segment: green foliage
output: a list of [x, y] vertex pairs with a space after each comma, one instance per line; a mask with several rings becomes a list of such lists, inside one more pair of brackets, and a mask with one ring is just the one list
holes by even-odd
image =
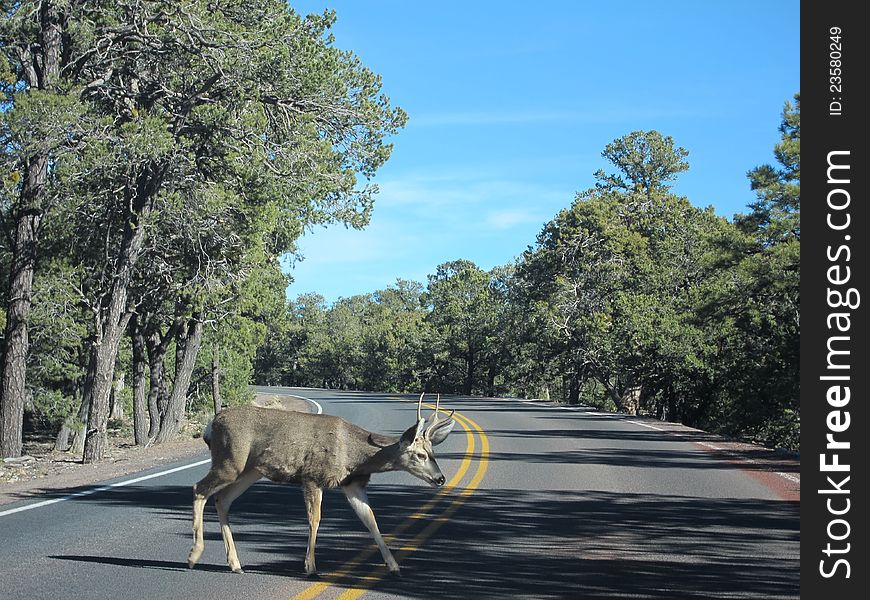
[[740, 229], [754, 236], [760, 245], [767, 247], [800, 238], [800, 95], [796, 94], [794, 104], [786, 102], [783, 112], [783, 118], [780, 128], [782, 139], [774, 148], [774, 154], [780, 166], [763, 165], [751, 170], [748, 174], [752, 189], [756, 191], [758, 200], [750, 205], [751, 212], [744, 215], [737, 215], [735, 221]]
[[58, 425], [77, 409], [78, 395], [83, 375], [83, 359], [87, 334], [83, 315], [73, 283], [74, 273], [62, 258], [45, 263], [38, 273], [34, 283], [34, 300], [30, 315], [31, 329], [31, 351], [27, 367], [27, 378], [33, 394], [33, 411], [49, 424]]
[[[204, 414], [211, 410], [211, 360], [219, 358], [222, 399], [226, 406], [248, 400], [250, 382], [394, 391], [430, 391], [546, 397], [653, 415], [777, 445], [796, 446], [799, 433], [800, 98], [785, 105], [774, 165], [761, 165], [747, 174], [758, 199], [730, 222], [669, 192], [674, 179], [688, 168], [688, 152], [657, 131], [636, 131], [611, 142], [602, 152], [615, 171], [594, 173], [596, 182], [545, 225], [534, 245], [513, 264], [486, 271], [466, 259], [443, 263], [424, 284], [399, 280], [389, 288], [328, 304], [316, 293], [285, 301], [287, 279], [278, 258], [296, 252], [296, 239], [313, 226], [336, 223], [360, 229], [369, 222], [377, 188], [368, 181], [391, 155], [391, 139], [408, 117], [382, 93], [382, 80], [350, 52], [336, 49], [330, 31], [336, 13], [300, 16], [282, 0], [256, 2], [190, 0], [180, 9], [174, 0], [58, 2], [63, 50], [56, 80], [44, 87], [27, 49], [41, 49], [43, 31], [34, 2], [5, 3], [0, 18], [0, 216], [8, 234], [0, 242], [0, 276], [7, 280], [12, 262], [11, 225], [24, 208], [42, 216], [30, 314], [29, 410], [56, 425], [76, 411], [89, 354], [103, 342], [112, 305], [146, 323], [150, 334], [167, 335], [198, 318], [204, 323], [204, 339], [192, 377], [190, 407]], [[38, 196], [25, 194], [27, 167], [38, 157], [51, 165]], [[122, 372], [131, 370], [130, 344], [123, 342], [110, 358]], [[170, 381], [174, 376], [173, 341], [164, 365]]]
[[734, 217], [738, 233], [721, 242], [721, 276], [714, 282], [701, 309], [710, 321], [716, 323], [712, 338], [721, 349], [719, 370], [720, 410], [715, 419], [723, 428], [755, 438], [769, 444], [796, 447], [800, 429], [799, 380], [800, 308], [800, 102], [797, 94], [795, 104], [785, 103], [781, 128], [782, 138], [773, 151], [780, 166], [763, 165], [749, 172], [749, 178], [758, 198], [750, 207], [752, 212]]
[[687, 409], [675, 397], [674, 388], [696, 378], [703, 369], [704, 335], [694, 322], [693, 298], [697, 285], [712, 270], [712, 240], [728, 223], [714, 216], [711, 210], [696, 209], [685, 200], [659, 190], [652, 193], [612, 191], [598, 188], [578, 195], [575, 203], [544, 228], [536, 249], [525, 253], [518, 273], [532, 293], [531, 309], [537, 311], [551, 354], [569, 380], [569, 399], [578, 401], [584, 385], [594, 379], [621, 410], [637, 410], [632, 397], [639, 389], [648, 409], [660, 415], [676, 408], [681, 414]]
[[287, 305], [284, 317], [273, 321], [265, 343], [258, 351], [256, 366], [258, 383], [395, 391], [415, 391], [425, 385], [428, 371], [422, 358], [429, 343], [431, 332], [426, 320], [427, 311], [423, 308], [423, 289], [419, 283], [398, 280], [395, 286], [372, 294], [341, 299], [328, 307], [321, 296], [314, 294], [303, 295]]
[[14, 101], [9, 109], [0, 113], [0, 129], [5, 135], [7, 143], [14, 144], [14, 148], [7, 148], [3, 156], [5, 160], [20, 163], [39, 153], [56, 150], [72, 139], [81, 134], [80, 122], [83, 117], [84, 108], [75, 95], [50, 92], [33, 89], [19, 92], [14, 96]]
[[[164, 337], [196, 319], [205, 322], [204, 347], [193, 377], [193, 405], [202, 406], [210, 395], [210, 363], [213, 353], [220, 357], [223, 398], [228, 405], [248, 399], [255, 351], [264, 341], [267, 325], [282, 320], [287, 281], [277, 258], [296, 251], [295, 242], [307, 227], [332, 223], [363, 228], [370, 218], [376, 187], [366, 183], [387, 160], [392, 148], [388, 139], [404, 125], [407, 116], [382, 93], [382, 81], [351, 52], [337, 49], [329, 32], [336, 14], [300, 16], [281, 0], [253, 3], [194, 0], [180, 8], [174, 1], [100, 0], [89, 3], [53, 3], [58, 19], [47, 24], [34, 2], [11, 3], [0, 17], [0, 133], [4, 141], [0, 174], [0, 210], [11, 224], [24, 197], [22, 179], [32, 156], [49, 157], [49, 184], [31, 207], [43, 216], [38, 251], [65, 259], [38, 261], [30, 326], [34, 334], [27, 380], [43, 399], [80, 396], [88, 351], [104, 357], [103, 344], [120, 371], [131, 369], [130, 355], [115, 356], [124, 321], [133, 311], [151, 333]], [[40, 87], [40, 65], [35, 66], [29, 49], [41, 49], [49, 27], [60, 27], [59, 74], [45, 90]], [[175, 374], [173, 342], [166, 353], [165, 369], [170, 384]], [[12, 259], [3, 247], [3, 274]], [[37, 410], [60, 402], [35, 402]]]
[[482, 390], [480, 383], [486, 368], [491, 364], [491, 354], [496, 351], [497, 297], [492, 287], [491, 275], [467, 260], [458, 260], [439, 265], [434, 275], [430, 275], [426, 302], [431, 308], [427, 318], [433, 329], [430, 350], [434, 386], [446, 392], [460, 392], [468, 394], [475, 390]]
[[635, 131], [612, 142], [605, 147], [602, 156], [607, 159], [618, 169], [621, 174], [607, 174], [602, 170], [596, 171], [595, 176], [599, 181], [596, 186], [601, 189], [640, 193], [650, 195], [655, 192], [663, 192], [670, 188], [665, 182], [673, 180], [678, 173], [688, 170], [689, 166], [685, 159], [689, 153], [683, 148], [674, 146], [673, 139], [669, 136], [665, 137], [656, 131]]
[[28, 407], [32, 415], [46, 427], [58, 427], [71, 415], [78, 409], [77, 398], [65, 395], [61, 390], [49, 388], [35, 387], [32, 393], [31, 405]]
[[551, 398], [590, 404], [609, 410], [643, 413], [773, 445], [795, 448], [799, 438], [798, 368], [799, 150], [799, 106], [786, 105], [782, 141], [775, 150], [782, 168], [763, 166], [749, 173], [760, 200], [732, 223], [669, 192], [668, 182], [687, 168], [687, 152], [657, 132], [635, 132], [609, 144], [604, 153], [620, 173], [611, 176], [598, 172], [596, 187], [579, 193], [573, 203], [544, 226], [535, 245], [514, 264], [485, 272], [466, 259], [443, 263], [428, 279], [428, 288], [405, 282], [374, 294], [343, 299], [328, 307], [319, 295], [300, 297], [272, 327], [257, 359], [258, 382], [398, 391], [434, 391]]

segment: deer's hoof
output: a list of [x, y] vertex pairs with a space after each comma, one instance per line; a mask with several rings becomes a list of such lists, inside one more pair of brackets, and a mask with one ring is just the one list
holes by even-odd
[[309, 571], [311, 572], [306, 571], [305, 576], [309, 579], [319, 579], [320, 577], [318, 572], [316, 571]]
[[306, 559], [304, 563], [304, 570], [306, 578], [318, 578], [318, 573], [315, 562], [311, 560]]
[[242, 568], [241, 567], [237, 567], [232, 569], [232, 572], [238, 574], [244, 574], [244, 572]]
[[400, 579], [402, 578], [401, 571], [398, 569], [394, 570], [389, 570], [389, 575], [391, 578]]
[[194, 546], [189, 553], [187, 563], [189, 568], [193, 568], [200, 558], [202, 554], [203, 550], [202, 548], [198, 548]]

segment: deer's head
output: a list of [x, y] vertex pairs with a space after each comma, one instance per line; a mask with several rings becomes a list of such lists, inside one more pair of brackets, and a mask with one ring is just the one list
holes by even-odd
[[439, 419], [440, 393], [436, 402], [436, 410], [427, 421], [422, 416], [422, 401], [425, 394], [421, 394], [417, 409], [417, 422], [402, 434], [399, 444], [399, 463], [404, 470], [436, 487], [442, 486], [445, 482], [445, 478], [436, 462], [433, 451], [433, 447], [443, 442], [455, 425], [455, 421], [451, 418], [454, 411], [445, 419]]

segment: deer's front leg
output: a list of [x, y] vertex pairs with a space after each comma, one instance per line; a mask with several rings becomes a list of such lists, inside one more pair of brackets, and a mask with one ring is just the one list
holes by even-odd
[[390, 572], [397, 576], [400, 572], [399, 567], [386, 544], [380, 532], [373, 512], [369, 504], [364, 484], [357, 482], [352, 482], [342, 487], [350, 505], [359, 518], [370, 532], [379, 548], [385, 562]]
[[254, 469], [241, 476], [234, 482], [216, 494], [215, 504], [221, 526], [221, 530], [226, 552], [228, 565], [234, 573], [243, 573], [239, 560], [232, 533], [230, 527], [228, 515], [230, 507], [235, 500], [254, 483], [261, 478], [261, 474]]
[[315, 550], [317, 531], [318, 531], [321, 513], [322, 489], [311, 483], [304, 483], [303, 489], [309, 525], [309, 536], [305, 562], [305, 569], [306, 575], [311, 576], [316, 575]]

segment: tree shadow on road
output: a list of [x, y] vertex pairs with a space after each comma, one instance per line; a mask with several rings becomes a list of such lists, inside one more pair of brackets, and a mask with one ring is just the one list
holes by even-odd
[[[531, 464], [572, 464], [599, 465], [620, 467], [704, 469], [735, 470], [735, 460], [739, 463], [739, 469], [755, 471], [796, 471], [790, 463], [776, 461], [765, 455], [760, 455], [758, 460], [752, 459], [751, 453], [739, 456], [705, 450], [661, 449], [645, 449], [641, 451], [630, 448], [587, 448], [554, 452], [491, 452], [488, 457], [491, 461], [510, 461]], [[444, 454], [445, 457], [454, 457], [459, 455]], [[761, 458], [767, 459], [762, 462]]]
[[[414, 598], [460, 599], [465, 598], [797, 598], [799, 594], [799, 503], [746, 499], [712, 499], [650, 494], [616, 494], [607, 492], [500, 489], [476, 490], [443, 527], [402, 561], [404, 579], [377, 581], [376, 590]], [[243, 566], [248, 573], [300, 577], [308, 532], [299, 488], [263, 482], [256, 484], [233, 505], [231, 519]], [[178, 522], [177, 535], [165, 541], [165, 554], [179, 557], [178, 563], [152, 557], [120, 559], [77, 555], [56, 555], [57, 559], [110, 564], [129, 568], [186, 569], [184, 561], [190, 542], [190, 488], [177, 486], [154, 488], [128, 486], [74, 500], [106, 506], [146, 507], [158, 518]], [[369, 537], [338, 492], [326, 493], [316, 558], [326, 580], [340, 586], [365, 586], [368, 573], [386, 574], [376, 552], [343, 579], [331, 581], [328, 574], [372, 545]], [[370, 495], [383, 533], [389, 533], [433, 496], [430, 488], [371, 484]], [[213, 508], [206, 512], [206, 544], [222, 548]], [[390, 543], [395, 549], [408, 544], [430, 521], [423, 519]], [[204, 560], [196, 569], [226, 571], [225, 563]], [[435, 508], [435, 516], [456, 497], [451, 495]]]

